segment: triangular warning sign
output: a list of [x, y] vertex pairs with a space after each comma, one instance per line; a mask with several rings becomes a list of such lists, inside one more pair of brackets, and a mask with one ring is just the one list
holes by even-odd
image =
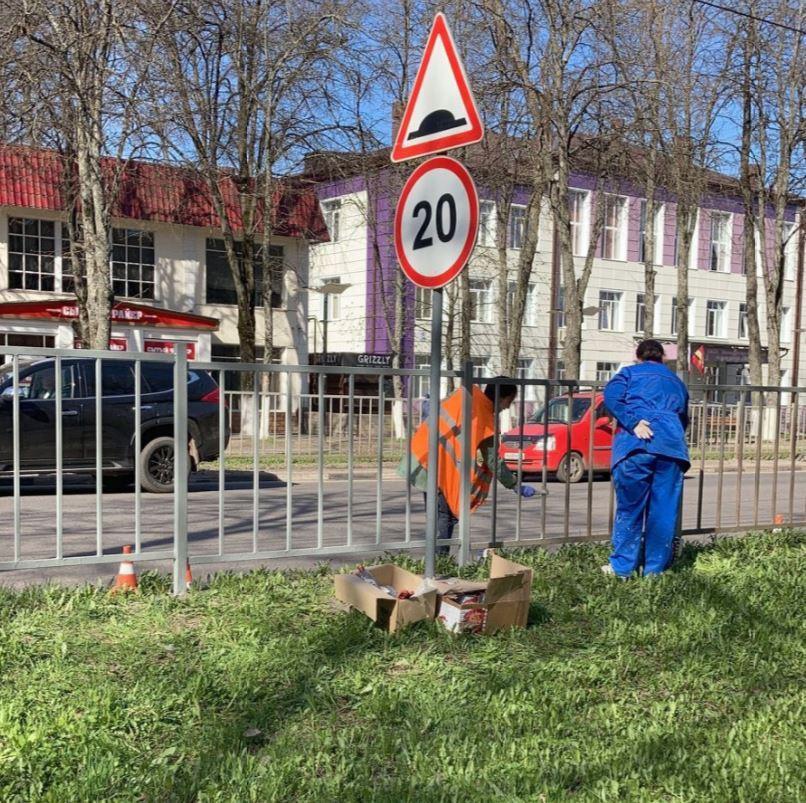
[[391, 161], [398, 162], [429, 155], [480, 141], [483, 137], [483, 128], [467, 77], [443, 13], [437, 13], [391, 153]]

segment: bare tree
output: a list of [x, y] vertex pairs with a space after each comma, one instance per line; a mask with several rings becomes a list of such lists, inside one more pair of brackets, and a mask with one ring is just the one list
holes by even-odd
[[[169, 159], [191, 162], [202, 173], [212, 199], [236, 293], [241, 360], [254, 363], [256, 355], [256, 329], [255, 306], [260, 296], [265, 311], [264, 358], [270, 362], [273, 342], [273, 308], [283, 268], [276, 263], [271, 248], [275, 210], [281, 191], [273, 177], [277, 167], [288, 167], [300, 150], [312, 146], [323, 124], [314, 110], [325, 86], [323, 63], [328, 59], [336, 14], [334, 5], [308, 2], [291, 5], [276, 0], [247, 4], [210, 0], [180, 4], [158, 37], [163, 58], [158, 62], [153, 85], [153, 106], [165, 110], [157, 128], [163, 151]], [[261, 266], [264, 280], [258, 289], [255, 273]], [[158, 18], [160, 4], [151, 6], [150, 19]]]
[[[79, 309], [78, 335], [90, 347], [104, 349], [108, 347], [111, 308], [114, 302], [110, 278], [110, 221], [118, 196], [119, 181], [127, 166], [122, 155], [131, 155], [141, 121], [137, 99], [144, 77], [143, 62], [133, 56], [136, 48], [147, 61], [149, 44], [141, 39], [136, 19], [136, 8], [101, 0], [87, 0], [44, 2], [40, 0], [11, 0], [3, 12], [4, 26], [14, 39], [12, 63], [7, 68], [10, 95], [19, 103], [20, 122], [15, 131], [21, 141], [57, 148], [61, 155], [61, 171], [68, 215], [70, 266]], [[164, 12], [154, 20], [157, 27], [164, 23]]]
[[[782, 302], [788, 237], [794, 236], [794, 226], [787, 232], [787, 218], [794, 192], [803, 189], [805, 175], [803, 162], [806, 127], [804, 120], [804, 87], [806, 83], [806, 62], [804, 58], [803, 37], [784, 28], [772, 24], [761, 25], [753, 18], [740, 22], [739, 35], [742, 40], [742, 92], [743, 124], [741, 181], [747, 219], [757, 244], [748, 241], [754, 258], [757, 253], [765, 301], [768, 356], [768, 384], [781, 385], [781, 348]], [[793, 15], [790, 5], [782, 2], [753, 3], [767, 20], [785, 23], [793, 20], [802, 24], [805, 14], [803, 6]], [[747, 272], [748, 317], [757, 293], [756, 267], [754, 263]], [[752, 361], [750, 370], [754, 381], [761, 382], [761, 368]], [[750, 354], [760, 356], [760, 345]]]

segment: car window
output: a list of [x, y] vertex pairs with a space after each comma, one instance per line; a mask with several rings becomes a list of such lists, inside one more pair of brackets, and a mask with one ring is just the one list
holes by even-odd
[[173, 390], [173, 381], [174, 369], [172, 364], [164, 363], [151, 363], [143, 361], [141, 364], [141, 374], [148, 388], [147, 392], [155, 393], [169, 391]]
[[[56, 396], [55, 369], [53, 365], [48, 365], [40, 368], [19, 379], [20, 397], [24, 399], [37, 400], [55, 400]], [[73, 399], [77, 394], [77, 380], [75, 368], [72, 364], [62, 365], [61, 372], [62, 399]]]
[[604, 404], [604, 402], [600, 402], [597, 406], [595, 413], [596, 420], [603, 417], [612, 418], [611, 414]]
[[[173, 389], [174, 368], [172, 364], [167, 363], [151, 363], [143, 361], [141, 371], [148, 388], [143, 391], [153, 393], [169, 391]], [[188, 371], [188, 385], [191, 385], [199, 380], [199, 374], [194, 371]]]
[[[560, 397], [549, 402], [547, 419], [549, 423], [567, 423], [569, 419], [569, 397]], [[571, 405], [571, 418], [572, 424], [580, 421], [590, 406], [591, 402], [590, 398], [580, 397], [574, 397]], [[530, 419], [530, 423], [542, 423], [544, 419], [544, 408], [541, 407]]]
[[[129, 361], [102, 361], [102, 393], [103, 397], [125, 396], [134, 395], [134, 382], [133, 363]], [[94, 370], [91, 375], [94, 381]]]

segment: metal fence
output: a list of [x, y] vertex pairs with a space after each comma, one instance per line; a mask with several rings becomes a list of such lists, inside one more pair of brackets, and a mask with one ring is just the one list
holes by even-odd
[[[425, 508], [423, 497], [396, 474], [397, 464], [410, 469], [407, 444], [421, 419], [421, 400], [389, 398], [386, 391], [392, 371], [380, 369], [224, 363], [187, 363], [184, 354], [172, 355], [8, 348], [12, 361], [0, 387], [0, 470], [0, 509], [5, 526], [0, 537], [0, 571], [115, 563], [123, 544], [133, 543], [136, 562], [172, 561], [175, 592], [183, 592], [186, 560], [199, 567], [280, 558], [322, 558], [424, 548]], [[464, 509], [453, 545], [462, 561], [474, 550], [492, 544], [558, 544], [607, 538], [616, 505], [607, 473], [613, 429], [601, 402], [602, 383], [521, 379], [517, 403], [497, 418], [493, 457], [542, 491], [528, 500], [494, 483], [489, 503], [472, 516]], [[692, 464], [684, 486], [682, 533], [705, 535], [767, 526], [806, 526], [806, 388], [711, 387], [692, 390], [690, 439]], [[148, 494], [143, 491], [141, 455], [156, 430], [190, 446], [177, 450], [175, 486], [172, 493]], [[189, 377], [208, 371], [223, 389], [230, 372], [252, 390], [217, 394], [207, 401], [217, 443], [200, 449], [195, 399], [188, 399]], [[154, 430], [154, 402], [144, 378], [153, 363], [173, 371], [173, 390], [158, 429]], [[131, 412], [123, 434], [129, 445], [125, 456], [112, 459], [110, 423], [112, 402]], [[49, 364], [58, 380], [50, 397], [33, 398], [31, 373]], [[106, 372], [122, 364], [132, 373], [131, 385], [112, 396], [105, 387]], [[447, 380], [467, 389], [489, 382], [466, 370], [445, 375]], [[347, 394], [335, 397], [324, 393], [327, 374], [347, 375]], [[378, 377], [378, 396], [355, 395], [357, 375]], [[110, 493], [109, 478], [130, 471], [130, 491]], [[78, 365], [84, 384], [63, 385], [63, 368]], [[472, 454], [462, 456], [467, 490]], [[426, 376], [426, 371], [399, 370], [401, 377]], [[312, 380], [318, 393], [302, 393]], [[201, 469], [188, 479], [188, 465]]]

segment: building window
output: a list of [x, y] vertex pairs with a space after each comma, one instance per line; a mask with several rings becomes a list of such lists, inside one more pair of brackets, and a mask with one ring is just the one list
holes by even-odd
[[557, 296], [555, 308], [555, 324], [557, 328], [564, 328], [566, 325], [565, 291], [564, 286], [557, 286]]
[[[422, 376], [411, 376], [412, 398], [424, 398], [430, 391], [430, 375]], [[414, 369], [430, 371], [430, 355], [415, 355], [414, 360]]]
[[700, 215], [698, 210], [697, 210], [695, 214], [695, 224], [693, 229], [689, 251], [689, 269], [693, 270], [698, 268], [699, 254]]
[[[524, 326], [537, 326], [537, 317], [535, 287], [535, 283], [528, 283], [524, 306], [522, 324]], [[516, 282], [510, 282], [508, 286], [508, 308], [510, 316], [510, 322], [514, 316], [517, 283]]]
[[626, 259], [626, 201], [625, 197], [608, 195], [605, 201], [602, 257], [606, 259], [621, 260]]
[[[535, 364], [535, 360], [527, 358], [518, 360], [517, 374], [517, 378], [521, 380], [528, 379], [532, 379], [536, 378]], [[536, 400], [536, 393], [537, 387], [534, 385], [523, 385], [523, 399], [527, 402], [532, 402]]]
[[521, 249], [523, 244], [526, 228], [526, 208], [523, 206], [518, 206], [513, 204], [510, 208], [509, 225], [509, 247], [512, 249]]
[[483, 377], [489, 373], [489, 366], [490, 356], [478, 356], [476, 357], [471, 357], [471, 361], [473, 366], [473, 375], [476, 377]]
[[726, 302], [720, 301], [708, 300], [706, 307], [706, 336], [710, 337], [723, 338], [726, 336], [726, 313]]
[[54, 291], [56, 272], [55, 221], [19, 218], [9, 218], [8, 223], [9, 288], [14, 289]]
[[730, 268], [731, 222], [731, 217], [729, 213], [711, 212], [711, 238], [709, 256], [709, 267], [710, 271], [729, 272]]
[[425, 288], [417, 286], [415, 289], [415, 319], [419, 321], [430, 321], [431, 315], [432, 292], [430, 288]]
[[621, 329], [621, 309], [622, 293], [614, 291], [600, 291], [599, 296], [599, 329], [611, 331]]
[[[223, 239], [207, 238], [206, 243], [205, 298], [207, 304], [222, 304], [233, 305], [237, 304], [237, 296], [231, 270], [228, 262]], [[272, 282], [271, 307], [278, 308], [282, 304], [283, 246], [274, 246], [270, 247], [270, 262], [273, 271]], [[263, 277], [262, 262], [262, 248], [258, 248], [253, 261], [255, 282], [253, 306], [262, 306]], [[235, 242], [235, 249], [240, 262], [243, 245], [239, 242]]]
[[491, 282], [483, 280], [470, 280], [470, 321], [478, 323], [490, 323], [492, 320], [492, 297]]
[[747, 339], [748, 335], [747, 324], [747, 304], [743, 302], [739, 304], [738, 331], [738, 339]]
[[[653, 264], [658, 265], [662, 264], [663, 258], [663, 205], [656, 202], [654, 208], [654, 249]], [[639, 247], [639, 262], [646, 262], [646, 237], [647, 209], [648, 205], [646, 200], [641, 200], [640, 205], [639, 228], [639, 239], [638, 243]]]
[[798, 239], [796, 235], [796, 227], [794, 223], [783, 223], [782, 244], [784, 252], [784, 268], [783, 275], [785, 280], [794, 280], [796, 267]]
[[[677, 301], [675, 297], [672, 300], [670, 322], [670, 334], [675, 335], [677, 334]], [[693, 306], [693, 299], [688, 297], [689, 334], [692, 334], [694, 329]]]
[[54, 348], [55, 344], [55, 337], [48, 335], [24, 334], [4, 333], [0, 332], [0, 365], [11, 360], [11, 355], [2, 354], [2, 346], [16, 347], [45, 348]]
[[489, 247], [495, 246], [495, 204], [491, 201], [481, 201], [479, 211], [480, 218], [478, 244], [482, 246]]
[[153, 232], [134, 229], [126, 229], [112, 228], [112, 239], [111, 279], [113, 294], [117, 297], [153, 299], [155, 286], [155, 257]]
[[340, 220], [341, 200], [329, 200], [321, 202], [321, 207], [324, 219], [330, 238], [330, 242], [338, 242], [340, 235]]
[[566, 372], [564, 360], [557, 359], [556, 364], [556, 379], [561, 380], [565, 379]]
[[791, 307], [782, 307], [780, 321], [780, 343], [787, 343], [791, 342], [792, 333], [791, 314]]
[[643, 332], [645, 328], [645, 295], [639, 292], [636, 296], [635, 321], [635, 332]]
[[607, 382], [619, 371], [619, 363], [613, 362], [596, 362], [596, 382]]
[[569, 190], [569, 216], [571, 228], [572, 249], [575, 256], [585, 256], [588, 248], [588, 192], [577, 190]]

